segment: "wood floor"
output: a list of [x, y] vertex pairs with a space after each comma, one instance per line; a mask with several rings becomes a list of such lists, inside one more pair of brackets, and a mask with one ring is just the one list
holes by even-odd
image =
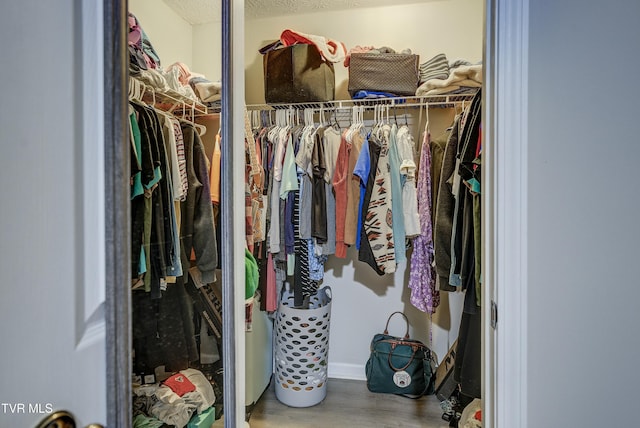
[[448, 428], [449, 424], [441, 418], [442, 412], [439, 401], [433, 394], [416, 400], [387, 394], [375, 394], [368, 391], [365, 382], [339, 379], [329, 379], [327, 385], [327, 396], [319, 405], [306, 408], [293, 408], [280, 403], [275, 396], [273, 382], [254, 407], [249, 420], [250, 428], [394, 428], [398, 427], [409, 428], [419, 427], [436, 428]]

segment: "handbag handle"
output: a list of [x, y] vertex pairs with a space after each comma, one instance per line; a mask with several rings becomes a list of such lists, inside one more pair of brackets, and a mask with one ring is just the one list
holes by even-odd
[[414, 348], [410, 358], [409, 360], [403, 367], [399, 368], [397, 368], [393, 365], [392, 360], [392, 355], [395, 348], [393, 345], [388, 355], [388, 363], [390, 368], [396, 372], [404, 370], [412, 363], [415, 356], [415, 354], [416, 350]]
[[405, 339], [409, 339], [409, 324], [408, 320], [406, 316], [403, 312], [399, 311], [396, 311], [391, 314], [388, 319], [385, 327], [384, 334], [388, 336], [388, 326], [391, 319], [395, 314], [401, 314], [405, 321], [406, 325], [406, 332], [404, 338]]

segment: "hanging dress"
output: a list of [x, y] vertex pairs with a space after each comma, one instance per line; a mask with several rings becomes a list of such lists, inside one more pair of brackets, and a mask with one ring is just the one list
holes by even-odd
[[413, 252], [411, 256], [411, 265], [409, 283], [411, 291], [410, 302], [418, 309], [429, 314], [433, 314], [440, 302], [439, 292], [436, 288], [435, 271], [432, 264], [434, 259], [434, 251], [431, 221], [431, 174], [430, 135], [426, 131], [421, 151], [417, 185], [418, 197], [418, 207], [421, 232], [413, 241]]

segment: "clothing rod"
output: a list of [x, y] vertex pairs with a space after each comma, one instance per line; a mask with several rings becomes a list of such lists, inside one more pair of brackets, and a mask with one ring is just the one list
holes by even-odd
[[309, 109], [329, 111], [343, 109], [349, 109], [353, 107], [360, 106], [366, 109], [372, 109], [376, 106], [380, 105], [399, 108], [415, 108], [427, 106], [441, 107], [450, 105], [452, 106], [472, 101], [475, 93], [467, 94], [451, 94], [420, 96], [388, 98], [340, 100], [320, 102], [296, 103], [253, 104], [246, 105], [247, 110], [260, 110]]

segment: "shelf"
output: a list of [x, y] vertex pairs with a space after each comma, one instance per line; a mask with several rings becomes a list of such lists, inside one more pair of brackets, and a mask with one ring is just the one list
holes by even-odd
[[414, 108], [427, 106], [440, 107], [454, 106], [461, 103], [470, 102], [474, 97], [476, 92], [464, 94], [448, 94], [436, 95], [414, 96], [387, 98], [339, 100], [322, 102], [292, 103], [256, 104], [247, 105], [247, 110], [279, 110], [294, 109], [299, 110], [304, 109], [325, 110], [329, 111], [343, 109], [349, 109], [355, 106], [373, 107], [382, 105], [406, 108]]
[[210, 114], [210, 112], [207, 106], [196, 100], [187, 97], [171, 89], [159, 89], [146, 84], [135, 77], [129, 76], [129, 97], [141, 100], [148, 104], [157, 108], [171, 113], [177, 116], [181, 115], [185, 117], [196, 117]]

